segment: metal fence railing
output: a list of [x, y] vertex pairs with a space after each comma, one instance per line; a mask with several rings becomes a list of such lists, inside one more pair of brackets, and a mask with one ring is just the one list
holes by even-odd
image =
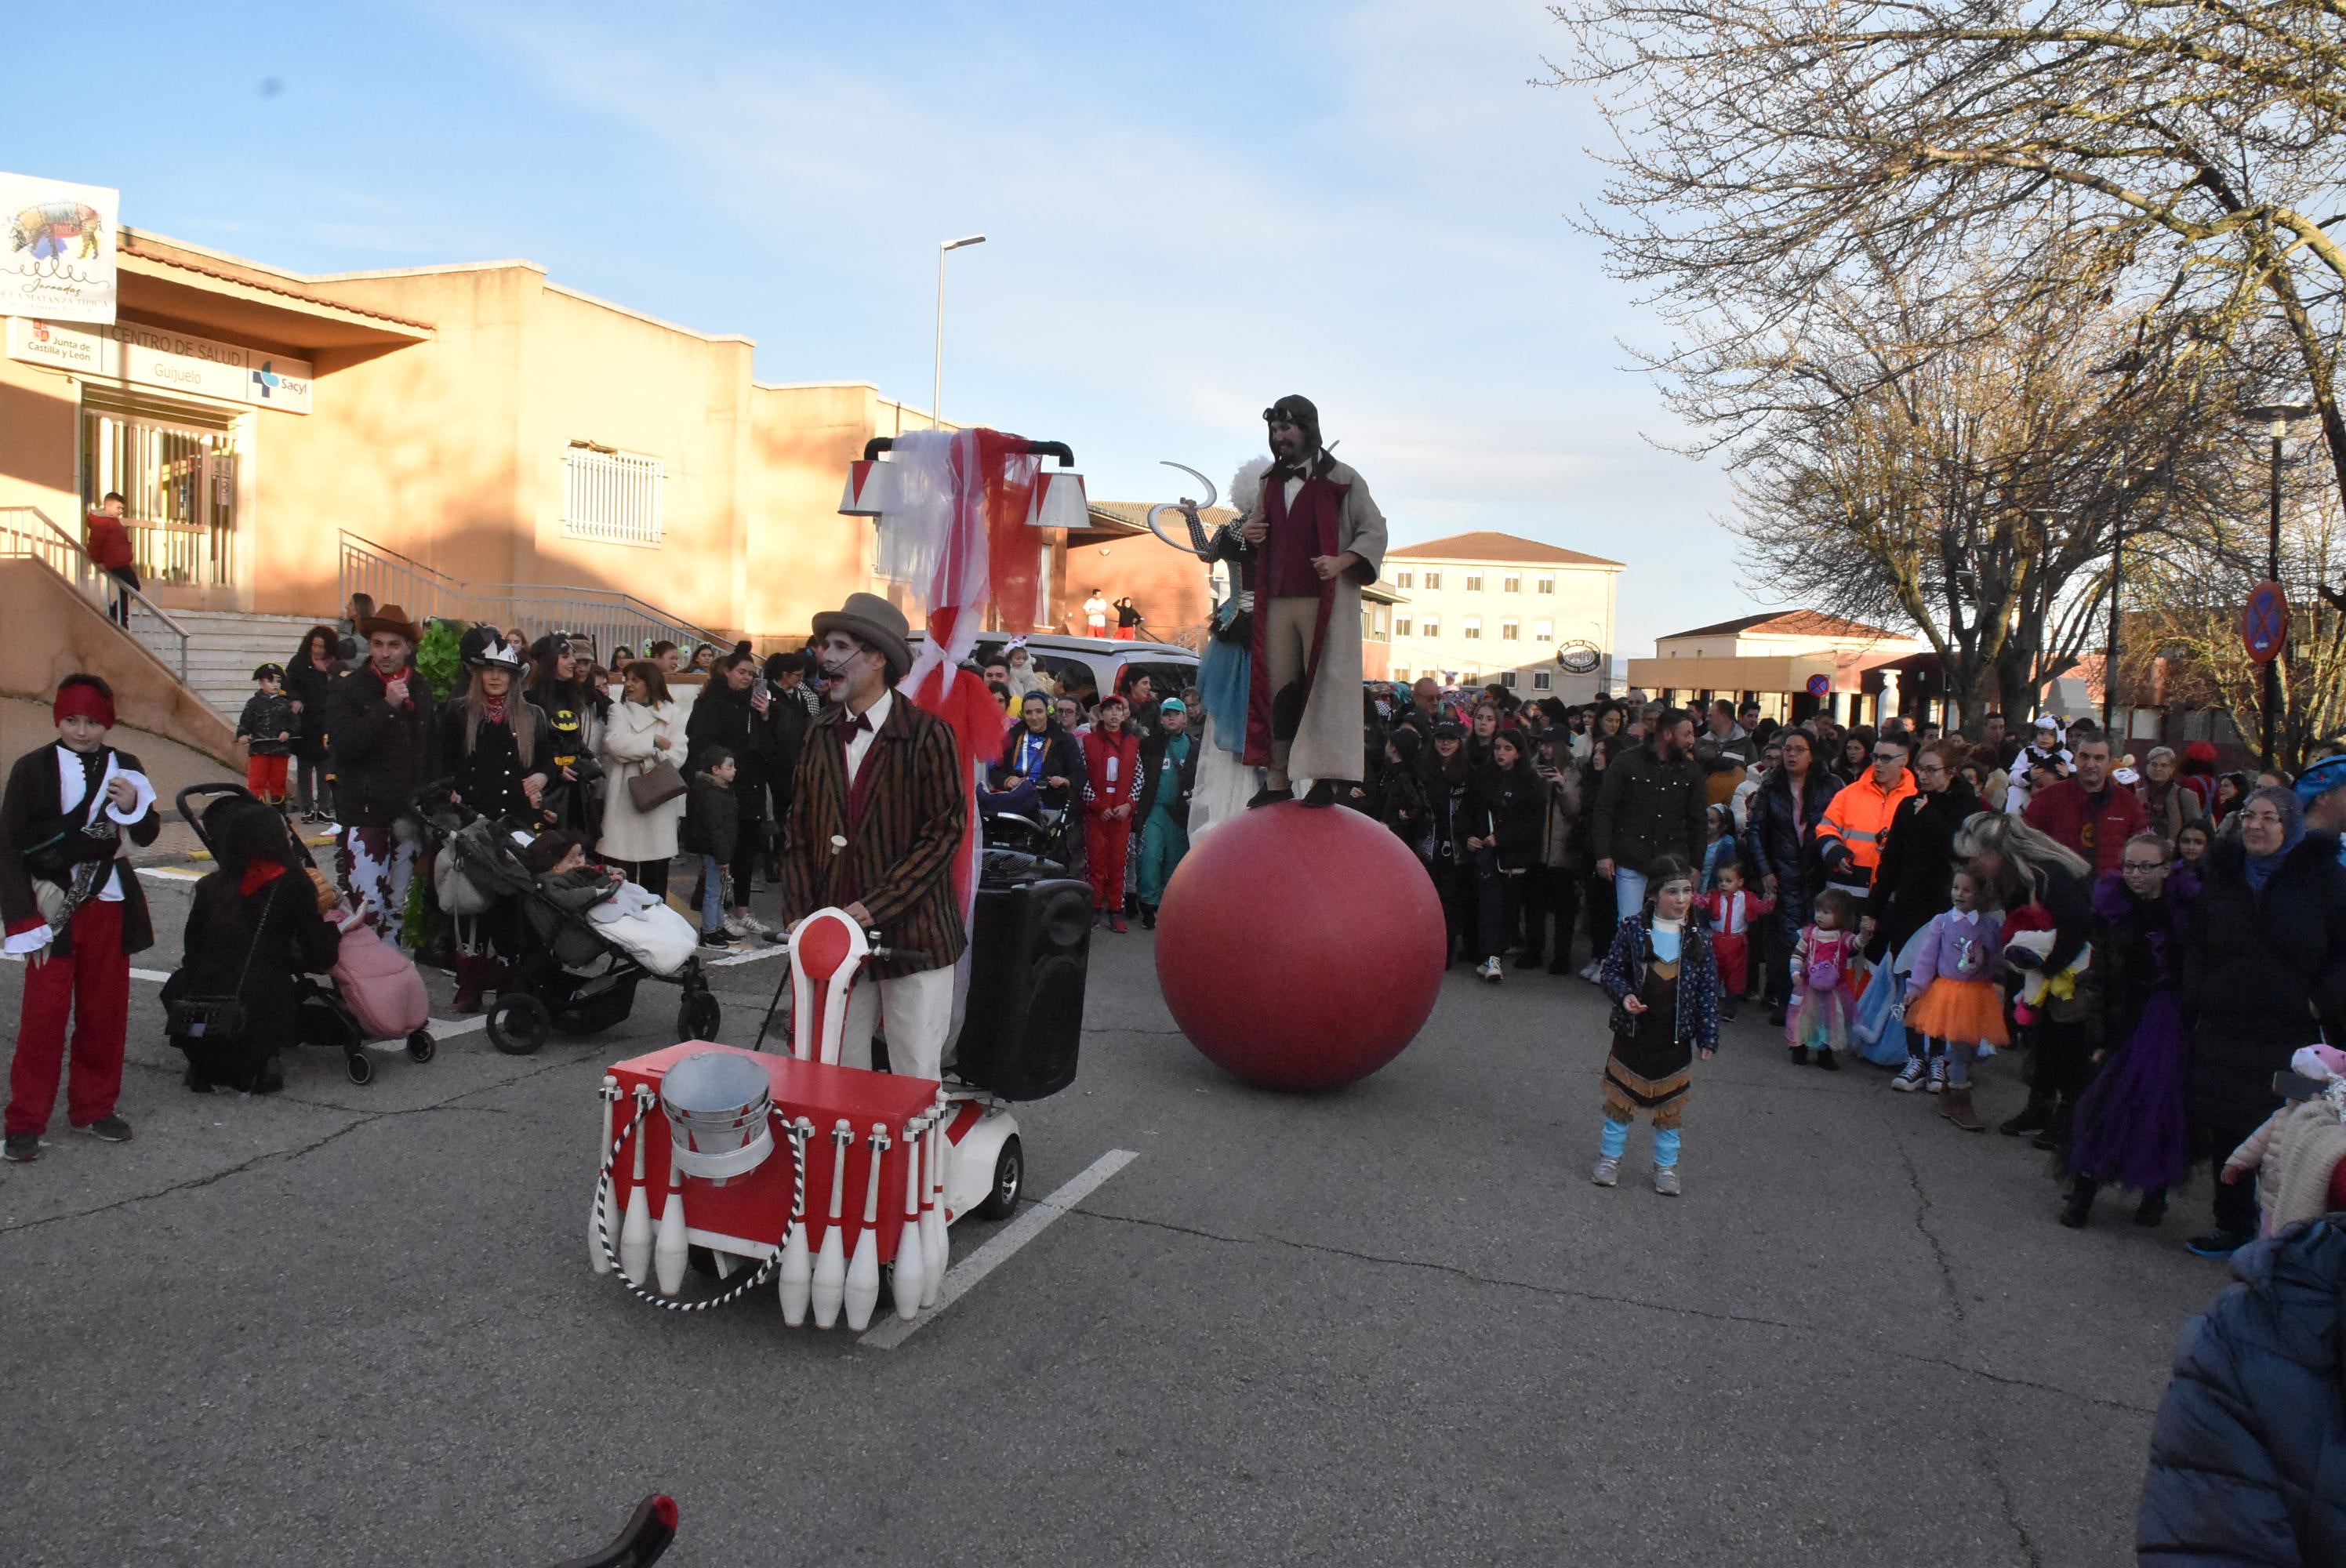
[[342, 601], [345, 606], [353, 594], [364, 593], [379, 606], [398, 605], [420, 620], [464, 617], [464, 585], [443, 573], [346, 531], [340, 534], [339, 575]]
[[112, 618], [170, 669], [183, 685], [188, 679], [189, 632], [141, 591], [128, 588], [95, 565], [79, 541], [36, 507], [27, 505], [0, 506], [0, 558], [36, 559], [56, 573], [66, 584]]
[[345, 604], [353, 592], [366, 592], [378, 605], [398, 604], [418, 619], [445, 619], [521, 629], [530, 640], [558, 630], [586, 639], [599, 657], [622, 645], [638, 650], [652, 641], [667, 640], [688, 647], [702, 641], [726, 647], [731, 639], [623, 592], [575, 586], [519, 584], [466, 584], [362, 537], [345, 532], [341, 535], [341, 587]]

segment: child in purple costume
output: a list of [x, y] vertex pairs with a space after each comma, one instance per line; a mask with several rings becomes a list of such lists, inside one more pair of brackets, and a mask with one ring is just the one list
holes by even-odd
[[2103, 875], [2094, 890], [2096, 929], [2093, 941], [2104, 993], [2104, 1062], [2078, 1105], [2068, 1162], [2073, 1182], [2060, 1221], [2074, 1228], [2086, 1224], [2098, 1187], [2110, 1182], [2141, 1193], [2135, 1223], [2156, 1227], [2166, 1214], [2167, 1189], [2188, 1169], [2187, 1126], [2189, 1044], [2181, 1003], [2182, 932], [2189, 901], [2198, 887], [2190, 871], [2170, 860], [2165, 840], [2146, 832], [2127, 840], [2118, 873]]

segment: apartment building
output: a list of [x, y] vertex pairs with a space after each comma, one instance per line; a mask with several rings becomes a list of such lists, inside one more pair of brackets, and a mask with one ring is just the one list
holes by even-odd
[[1506, 686], [1526, 697], [1555, 696], [1575, 702], [1590, 700], [1605, 689], [1615, 646], [1617, 585], [1623, 563], [1498, 532], [1471, 532], [1393, 549], [1386, 556], [1384, 582], [1407, 603], [1392, 606], [1391, 677], [1402, 681], [1429, 676], [1444, 684]]

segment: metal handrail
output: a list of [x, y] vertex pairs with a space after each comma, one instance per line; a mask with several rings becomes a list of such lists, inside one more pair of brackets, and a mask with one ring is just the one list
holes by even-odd
[[[79, 539], [60, 526], [36, 505], [0, 505], [0, 519], [21, 515], [36, 519], [47, 529], [46, 535], [0, 524], [0, 531], [23, 543], [21, 555], [42, 560], [110, 618], [117, 596], [128, 600], [133, 626], [124, 629], [169, 667], [183, 685], [188, 679], [189, 630], [140, 589], [125, 585], [97, 565]], [[152, 639], [135, 626], [141, 612], [159, 626], [162, 636]]]
[[623, 643], [634, 646], [659, 638], [727, 645], [732, 640], [620, 590], [558, 585], [516, 584], [468, 584], [344, 529], [340, 535], [341, 587], [345, 604], [352, 592], [366, 591], [380, 603], [396, 603], [419, 618], [443, 618], [521, 628], [532, 638], [560, 629], [589, 636], [599, 654]]

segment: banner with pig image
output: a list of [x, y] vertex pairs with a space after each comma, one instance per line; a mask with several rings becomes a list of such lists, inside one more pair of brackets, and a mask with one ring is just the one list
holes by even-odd
[[0, 314], [110, 324], [117, 319], [118, 190], [0, 171], [0, 228], [5, 228], [5, 243], [0, 243]]

